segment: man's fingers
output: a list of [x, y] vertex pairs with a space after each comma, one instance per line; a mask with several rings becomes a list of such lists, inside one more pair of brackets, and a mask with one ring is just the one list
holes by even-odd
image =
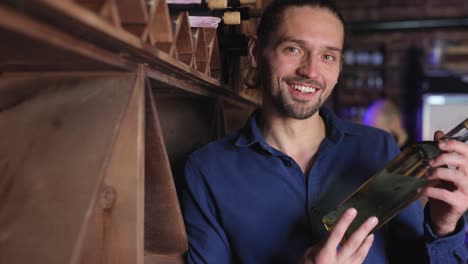
[[339, 253], [340, 257], [347, 258], [351, 257], [358, 252], [360, 248], [363, 245], [364, 241], [377, 224], [379, 220], [375, 217], [371, 217], [365, 221], [349, 238], [345, 243]]
[[446, 152], [455, 152], [463, 156], [468, 157], [468, 149], [465, 143], [460, 141], [454, 140], [444, 140], [438, 142], [438, 147], [442, 150]]
[[444, 153], [438, 156], [432, 160], [430, 161], [429, 165], [433, 167], [438, 167], [448, 165], [453, 168], [457, 168], [463, 171], [464, 171], [468, 170], [468, 166], [467, 161], [468, 154], [466, 157], [454, 152], [450, 153]]
[[434, 140], [436, 141], [438, 140], [444, 136], [444, 133], [442, 131], [438, 130], [434, 133]]
[[460, 193], [456, 192], [452, 192], [445, 189], [434, 187], [426, 187], [421, 190], [421, 194], [426, 196], [430, 198], [445, 202], [447, 204], [451, 205], [455, 211], [459, 214], [463, 214], [467, 207], [468, 201], [466, 200], [466, 196], [460, 194]]
[[375, 235], [371, 234], [367, 236], [364, 241], [360, 247], [350, 258], [352, 263], [363, 263], [373, 243], [374, 239], [374, 236]]
[[344, 235], [349, 226], [354, 219], [357, 214], [357, 213], [356, 209], [352, 208], [346, 210], [335, 226], [330, 234], [330, 235], [325, 244], [325, 248], [326, 247], [330, 249], [336, 250], [336, 249], [343, 238]]
[[426, 178], [429, 180], [442, 180], [447, 182], [451, 184], [459, 191], [466, 192], [468, 193], [468, 177], [462, 172], [458, 170], [445, 168], [437, 168]]

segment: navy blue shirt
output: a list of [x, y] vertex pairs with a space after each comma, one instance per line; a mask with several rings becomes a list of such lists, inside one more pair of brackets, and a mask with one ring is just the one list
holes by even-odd
[[[326, 125], [326, 137], [320, 145], [312, 168], [306, 178], [299, 166], [291, 157], [268, 145], [259, 130], [256, 121], [260, 110], [254, 112], [243, 129], [220, 140], [213, 142], [194, 152], [187, 160], [185, 178], [181, 200], [184, 219], [189, 240], [188, 263], [296, 263], [309, 247], [325, 239], [328, 234], [321, 222], [323, 215], [332, 209], [399, 152], [399, 148], [390, 134], [377, 129], [340, 120], [329, 110], [322, 108], [320, 114]], [[420, 202], [415, 202], [376, 232], [373, 245], [366, 259], [366, 263], [427, 263], [429, 258], [435, 263], [467, 263], [467, 252], [464, 242], [463, 224], [462, 220], [455, 235], [437, 239], [424, 221], [424, 212]]]

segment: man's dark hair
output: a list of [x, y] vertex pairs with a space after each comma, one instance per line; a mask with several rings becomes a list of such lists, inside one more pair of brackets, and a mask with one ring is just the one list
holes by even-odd
[[271, 33], [276, 31], [281, 22], [282, 16], [286, 8], [293, 6], [308, 6], [328, 9], [339, 18], [339, 20], [342, 22], [344, 29], [346, 24], [343, 17], [341, 13], [333, 1], [329, 0], [273, 0], [264, 10], [259, 24], [257, 30], [257, 37], [259, 42], [261, 46], [265, 46], [269, 39]]

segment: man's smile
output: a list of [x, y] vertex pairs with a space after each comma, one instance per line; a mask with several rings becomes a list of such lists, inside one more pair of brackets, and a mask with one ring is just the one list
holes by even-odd
[[288, 85], [294, 89], [303, 93], [313, 93], [317, 90], [319, 90], [315, 87], [314, 87], [302, 84], [288, 83]]

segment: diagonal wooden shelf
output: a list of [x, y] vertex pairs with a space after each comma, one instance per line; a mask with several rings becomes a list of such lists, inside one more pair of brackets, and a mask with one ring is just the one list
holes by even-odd
[[71, 74], [49, 76], [45, 74], [21, 74], [3, 77], [0, 81], [0, 128], [1, 133], [0, 142], [2, 153], [0, 160], [0, 193], [2, 194], [0, 220], [0, 231], [3, 235], [0, 245], [0, 255], [3, 263], [42, 263], [46, 264], [75, 263], [70, 260], [76, 257], [77, 246], [83, 238], [83, 230], [87, 223], [106, 167], [111, 150], [133, 90], [136, 76], [130, 73], [94, 74], [87, 75], [83, 73]]
[[144, 159], [145, 139], [144, 88], [145, 83], [143, 71], [139, 70], [136, 79], [133, 83], [134, 87], [125, 113], [119, 126], [119, 131], [112, 145], [112, 152], [109, 156], [99, 188], [99, 194], [94, 206], [91, 218], [84, 233], [85, 237], [76, 255], [80, 258], [80, 263], [86, 264], [93, 263], [103, 263], [97, 261], [106, 259], [106, 263], [143, 263], [144, 247], [144, 194], [145, 182]]
[[[76, 3], [70, 1], [54, 0], [22, 0], [13, 2], [19, 7], [18, 11], [25, 13], [47, 23], [55, 25], [60, 25], [60, 29], [78, 38], [84, 39], [130, 60], [139, 63], [147, 64], [152, 68], [167, 72], [177, 72], [179, 79], [188, 79], [195, 80], [202, 86], [213, 86], [220, 87], [221, 83], [216, 79], [209, 77], [189, 66], [173, 58], [166, 53], [144, 42], [139, 38], [122, 28], [116, 27], [101, 17], [84, 7]], [[22, 2], [18, 5], [16, 2]]]

